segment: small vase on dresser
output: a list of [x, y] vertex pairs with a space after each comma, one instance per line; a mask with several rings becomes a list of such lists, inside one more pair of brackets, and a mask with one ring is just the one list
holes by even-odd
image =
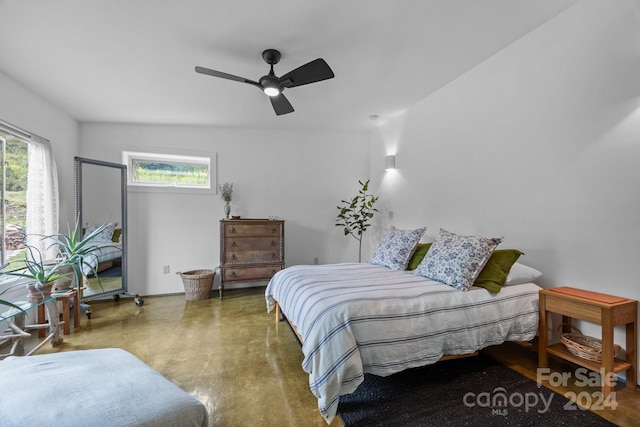
[[230, 219], [230, 212], [231, 210], [230, 203], [229, 201], [225, 201], [224, 208], [225, 217], [226, 219]]

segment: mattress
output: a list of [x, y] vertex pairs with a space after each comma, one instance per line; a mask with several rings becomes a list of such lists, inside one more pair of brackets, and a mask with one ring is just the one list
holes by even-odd
[[122, 258], [122, 243], [95, 243], [96, 249], [93, 251], [83, 259], [83, 272], [85, 276], [88, 276], [98, 270], [98, 264]]
[[538, 293], [541, 288], [532, 283], [504, 287], [500, 293], [492, 294], [485, 289], [473, 287], [468, 291], [462, 292], [444, 284], [414, 275], [408, 271], [397, 271], [381, 266], [364, 263], [344, 263], [340, 264], [290, 267], [275, 274], [267, 286], [265, 295], [268, 311], [272, 310], [277, 302], [286, 318], [294, 324], [303, 341], [303, 370], [309, 374], [311, 391], [318, 399], [319, 410], [328, 423], [335, 417], [340, 394], [352, 393], [363, 380], [364, 373], [386, 376], [403, 370], [436, 362], [444, 355], [468, 354], [488, 346], [500, 344], [505, 341], [528, 341], [536, 335], [538, 323]]

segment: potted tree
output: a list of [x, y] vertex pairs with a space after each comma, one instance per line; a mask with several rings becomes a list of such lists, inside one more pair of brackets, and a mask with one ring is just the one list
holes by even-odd
[[370, 221], [378, 210], [373, 205], [379, 198], [366, 192], [368, 191], [369, 179], [366, 182], [358, 181], [361, 187], [357, 195], [353, 197], [350, 201], [344, 200], [341, 201], [342, 205], [337, 207], [339, 211], [336, 226], [343, 227], [345, 236], [350, 235], [354, 237], [359, 242], [359, 257], [358, 262], [361, 262], [362, 238], [364, 233], [370, 225]]

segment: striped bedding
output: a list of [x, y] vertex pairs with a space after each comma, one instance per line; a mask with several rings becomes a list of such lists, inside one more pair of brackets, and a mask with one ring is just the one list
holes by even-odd
[[319, 410], [329, 424], [335, 416], [340, 395], [352, 393], [363, 380], [364, 373], [386, 376], [406, 369], [434, 363], [445, 354], [465, 354], [506, 341], [528, 341], [536, 335], [538, 322], [538, 286], [532, 283], [506, 287], [498, 294], [492, 294], [484, 289], [473, 287], [467, 292], [458, 291], [449, 286], [414, 275], [407, 271], [397, 271], [363, 262], [325, 265], [302, 265], [289, 267], [275, 274], [267, 286], [265, 293], [268, 311], [273, 310], [277, 301], [283, 313], [296, 327], [303, 340], [303, 370], [309, 374], [311, 391], [318, 399]]

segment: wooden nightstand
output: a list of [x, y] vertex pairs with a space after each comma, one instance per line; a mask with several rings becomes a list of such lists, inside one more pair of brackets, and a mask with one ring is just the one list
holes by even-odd
[[[603, 369], [604, 374], [626, 371], [626, 383], [628, 388], [635, 388], [637, 381], [637, 301], [568, 287], [541, 290], [539, 294], [540, 321], [539, 328], [539, 367], [548, 368], [548, 353], [599, 373]], [[579, 319], [602, 326], [602, 362], [600, 363], [581, 358], [569, 352], [562, 343], [548, 345], [548, 330], [547, 315], [548, 311], [562, 315], [562, 322], [566, 332], [570, 331], [572, 318]], [[626, 325], [626, 360], [614, 358], [614, 343], [613, 339], [614, 327], [620, 325]], [[603, 377], [602, 386], [602, 394], [606, 397], [613, 388]]]

